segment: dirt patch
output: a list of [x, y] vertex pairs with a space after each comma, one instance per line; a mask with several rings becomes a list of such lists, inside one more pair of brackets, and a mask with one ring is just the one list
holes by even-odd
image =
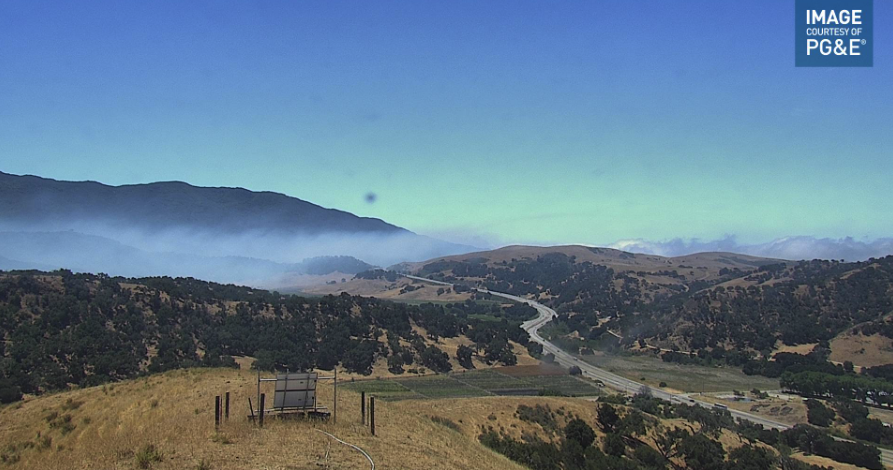
[[715, 394], [706, 394], [698, 398], [706, 402], [723, 404], [732, 409], [749, 413], [775, 421], [790, 425], [806, 423], [806, 406], [801, 398], [794, 396], [784, 398], [772, 397], [764, 399], [759, 399], [747, 393], [747, 401], [738, 401], [720, 398]]
[[774, 352], [773, 351], [772, 356], [779, 353], [794, 353], [804, 355], [808, 354], [813, 351], [817, 343], [802, 344], [793, 346], [788, 345], [778, 342]]

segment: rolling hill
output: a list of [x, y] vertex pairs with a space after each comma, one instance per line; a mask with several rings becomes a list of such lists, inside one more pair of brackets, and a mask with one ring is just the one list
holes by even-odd
[[[454, 283], [462, 288], [479, 287], [540, 299], [561, 313], [554, 334], [572, 339], [595, 340], [605, 334], [621, 337], [623, 346], [634, 349], [673, 350], [699, 356], [701, 361], [724, 360], [739, 365], [755, 357], [767, 357], [777, 351], [817, 351], [840, 363], [849, 361], [858, 366], [875, 366], [893, 362], [893, 328], [890, 323], [893, 312], [893, 257], [850, 263], [835, 261], [788, 261], [728, 253], [703, 253], [671, 258], [580, 246], [542, 247], [513, 246], [491, 251], [444, 257], [418, 263], [401, 263], [391, 269]], [[435, 299], [436, 289], [420, 291]], [[350, 292], [349, 283], [338, 288]], [[369, 284], [366, 279], [351, 282]]]
[[[376, 434], [360, 423], [360, 395], [355, 391], [338, 387], [338, 421], [267, 418], [262, 429], [247, 419], [248, 399], [256, 395], [255, 371], [213, 368], [175, 370], [109, 385], [81, 388], [0, 407], [0, 463], [4, 468], [57, 470], [107, 468], [134, 469], [198, 469], [231, 470], [251, 468], [302, 469], [322, 468], [369, 469], [371, 465], [360, 453], [324, 433], [363, 449], [380, 469], [436, 469], [557, 470], [570, 468], [647, 470], [672, 468], [828, 470], [860, 468], [819, 456], [833, 454], [843, 461], [856, 461], [877, 469], [877, 450], [858, 444], [834, 443], [826, 434], [804, 428], [783, 433], [735, 423], [725, 412], [663, 402], [639, 395], [631, 400], [602, 396], [598, 403], [565, 397], [498, 397], [392, 400], [379, 396], [375, 402]], [[215, 397], [230, 393], [231, 413], [215, 430], [213, 409]], [[809, 457], [798, 452], [787, 458], [803, 434], [821, 444]], [[331, 409], [335, 398], [330, 381], [319, 383], [318, 402]], [[263, 390], [269, 396], [273, 389], [267, 384]]]
[[[780, 260], [730, 253], [700, 253], [677, 257], [664, 257], [656, 255], [631, 253], [615, 249], [574, 245], [541, 247], [535, 246], [512, 245], [497, 249], [435, 258], [420, 262], [405, 262], [390, 266], [390, 270], [468, 286], [484, 287], [520, 295], [534, 295], [542, 299], [554, 297], [560, 288], [569, 296], [571, 291], [584, 292], [596, 289], [605, 276], [597, 279], [595, 271], [607, 271], [628, 279], [627, 284], [618, 278], [616, 288], [621, 289], [628, 284], [643, 287], [635, 295], [647, 301], [667, 297], [694, 287], [698, 288], [776, 263]], [[418, 283], [399, 279], [392, 283], [382, 280], [354, 279], [336, 286], [315, 287], [310, 291], [320, 293], [345, 292], [411, 300], [441, 300], [454, 299]], [[413, 285], [416, 289], [406, 289], [405, 285]], [[561, 299], [559, 303], [567, 303], [568, 299]]]
[[81, 182], [61, 181], [33, 176], [18, 176], [0, 172], [0, 218], [3, 222], [43, 227], [58, 230], [67, 230], [71, 224], [84, 220], [134, 227], [157, 232], [169, 229], [212, 230], [230, 234], [257, 231], [266, 233], [315, 234], [331, 232], [370, 233], [410, 233], [404, 229], [374, 218], [359, 217], [347, 212], [324, 208], [303, 200], [272, 192], [255, 192], [240, 188], [220, 188], [198, 187], [181, 182], [167, 182], [114, 186], [88, 181]]
[[18, 252], [7, 247], [0, 255], [28, 266], [48, 266], [125, 276], [168, 275], [188, 275], [221, 282], [238, 282], [265, 287], [284, 287], [280, 266], [300, 263], [304, 260], [318, 257], [349, 256], [373, 265], [388, 265], [396, 262], [471, 251], [469, 247], [422, 236], [375, 218], [361, 217], [347, 212], [322, 207], [294, 197], [271, 192], [255, 192], [240, 188], [196, 187], [180, 181], [114, 186], [88, 181], [81, 182], [61, 181], [33, 176], [18, 176], [0, 172], [0, 229], [6, 238], [17, 238]]
[[512, 245], [492, 250], [440, 257], [421, 262], [403, 263], [393, 266], [392, 269], [414, 273], [422, 273], [424, 267], [439, 262], [461, 262], [494, 266], [516, 261], [532, 260], [545, 255], [560, 254], [574, 259], [576, 263], [588, 262], [611, 267], [615, 269], [630, 271], [663, 269], [669, 266], [678, 268], [687, 265], [697, 266], [697, 269], [711, 275], [723, 268], [749, 269], [780, 261], [772, 259], [731, 253], [700, 253], [676, 257], [664, 257], [656, 255], [633, 253], [610, 248], [593, 247], [578, 245], [552, 246], [537, 246]]

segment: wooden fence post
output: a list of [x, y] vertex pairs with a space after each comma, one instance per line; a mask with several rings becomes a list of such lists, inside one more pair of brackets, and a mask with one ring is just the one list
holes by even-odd
[[225, 395], [225, 418], [228, 422], [229, 415], [230, 405], [230, 392], [226, 392]]
[[260, 396], [260, 400], [259, 419], [259, 423], [260, 427], [263, 427], [264, 422], [265, 408], [265, 394], [262, 393]]
[[375, 436], [375, 397], [371, 395], [370, 400], [370, 427], [372, 436]]
[[221, 402], [220, 397], [219, 395], [215, 397], [215, 431], [219, 429], [220, 421], [220, 414], [221, 410], [220, 408]]
[[366, 424], [366, 402], [365, 391], [361, 391], [361, 424], [364, 425]]

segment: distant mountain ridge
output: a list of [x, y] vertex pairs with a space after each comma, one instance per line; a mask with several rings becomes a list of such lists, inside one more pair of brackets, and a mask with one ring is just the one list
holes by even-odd
[[91, 181], [78, 182], [62, 181], [34, 176], [19, 176], [0, 172], [0, 231], [6, 244], [0, 248], [3, 266], [66, 269], [126, 276], [179, 275], [220, 282], [234, 282], [270, 288], [287, 288], [289, 282], [309, 282], [303, 275], [352, 274], [375, 266], [473, 251], [473, 248], [423, 236], [384, 221], [324, 207], [284, 194], [252, 191], [240, 188], [200, 187], [181, 182], [167, 182], [114, 186]]
[[19, 223], [36, 224], [51, 230], [67, 229], [66, 223], [69, 219], [88, 217], [123, 225], [136, 226], [152, 230], [192, 227], [235, 233], [252, 231], [315, 234], [327, 232], [411, 233], [404, 229], [375, 218], [360, 217], [344, 211], [325, 208], [300, 199], [273, 192], [255, 192], [240, 188], [200, 187], [181, 182], [166, 182], [113, 186], [91, 181], [76, 182], [62, 181], [34, 176], [19, 176], [0, 172], [0, 220]]

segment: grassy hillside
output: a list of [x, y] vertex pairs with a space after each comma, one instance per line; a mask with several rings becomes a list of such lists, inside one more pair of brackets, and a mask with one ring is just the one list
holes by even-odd
[[[42, 396], [0, 408], [0, 468], [19, 469], [240, 469], [249, 468], [294, 469], [334, 468], [364, 469], [370, 466], [361, 454], [317, 431], [323, 430], [367, 451], [379, 469], [436, 469], [611, 468], [643, 469], [648, 468], [778, 468], [780, 455], [772, 446], [785, 436], [736, 425], [722, 412], [674, 405], [641, 396], [627, 403], [599, 404], [584, 400], [553, 397], [490, 397], [432, 400], [376, 401], [376, 436], [360, 423], [359, 394], [339, 387], [338, 422], [267, 419], [265, 428], [257, 428], [247, 418], [247, 398], [255, 396], [255, 372], [246, 370], [206, 368], [176, 370], [133, 380]], [[213, 414], [214, 395], [231, 392], [231, 416], [215, 432]], [[593, 431], [591, 445], [576, 447], [568, 442], [582, 438], [567, 431], [582, 422]], [[319, 388], [319, 402], [332, 408], [333, 390], [327, 383]], [[799, 458], [844, 469], [830, 459], [794, 455]], [[785, 468], [808, 469], [792, 460], [785, 460]], [[751, 461], [764, 462], [766, 467], [742, 467]], [[500, 453], [504, 452], [514, 459], [528, 459], [522, 466]], [[579, 457], [584, 467], [568, 466]]]
[[[49, 469], [140, 468], [140, 462], [148, 460], [147, 469], [185, 469], [198, 468], [218, 470], [254, 468], [288, 469], [335, 468], [370, 468], [361, 454], [316, 431], [321, 429], [366, 450], [381, 469], [414, 469], [423, 468], [468, 469], [474, 468], [515, 469], [523, 468], [478, 444], [473, 436], [458, 433], [431, 420], [422, 402], [407, 408], [406, 403], [394, 404], [381, 401], [376, 402], [376, 437], [359, 425], [359, 395], [340, 390], [338, 423], [269, 420], [263, 429], [255, 428], [247, 419], [247, 398], [255, 393], [254, 372], [229, 369], [187, 369], [168, 372], [139, 379], [45, 396], [0, 408], [0, 468], [21, 469]], [[213, 420], [214, 395], [231, 392], [231, 417], [215, 434]], [[332, 406], [332, 389], [329, 384], [320, 387], [320, 403]], [[146, 452], [153, 445], [156, 452]]]

